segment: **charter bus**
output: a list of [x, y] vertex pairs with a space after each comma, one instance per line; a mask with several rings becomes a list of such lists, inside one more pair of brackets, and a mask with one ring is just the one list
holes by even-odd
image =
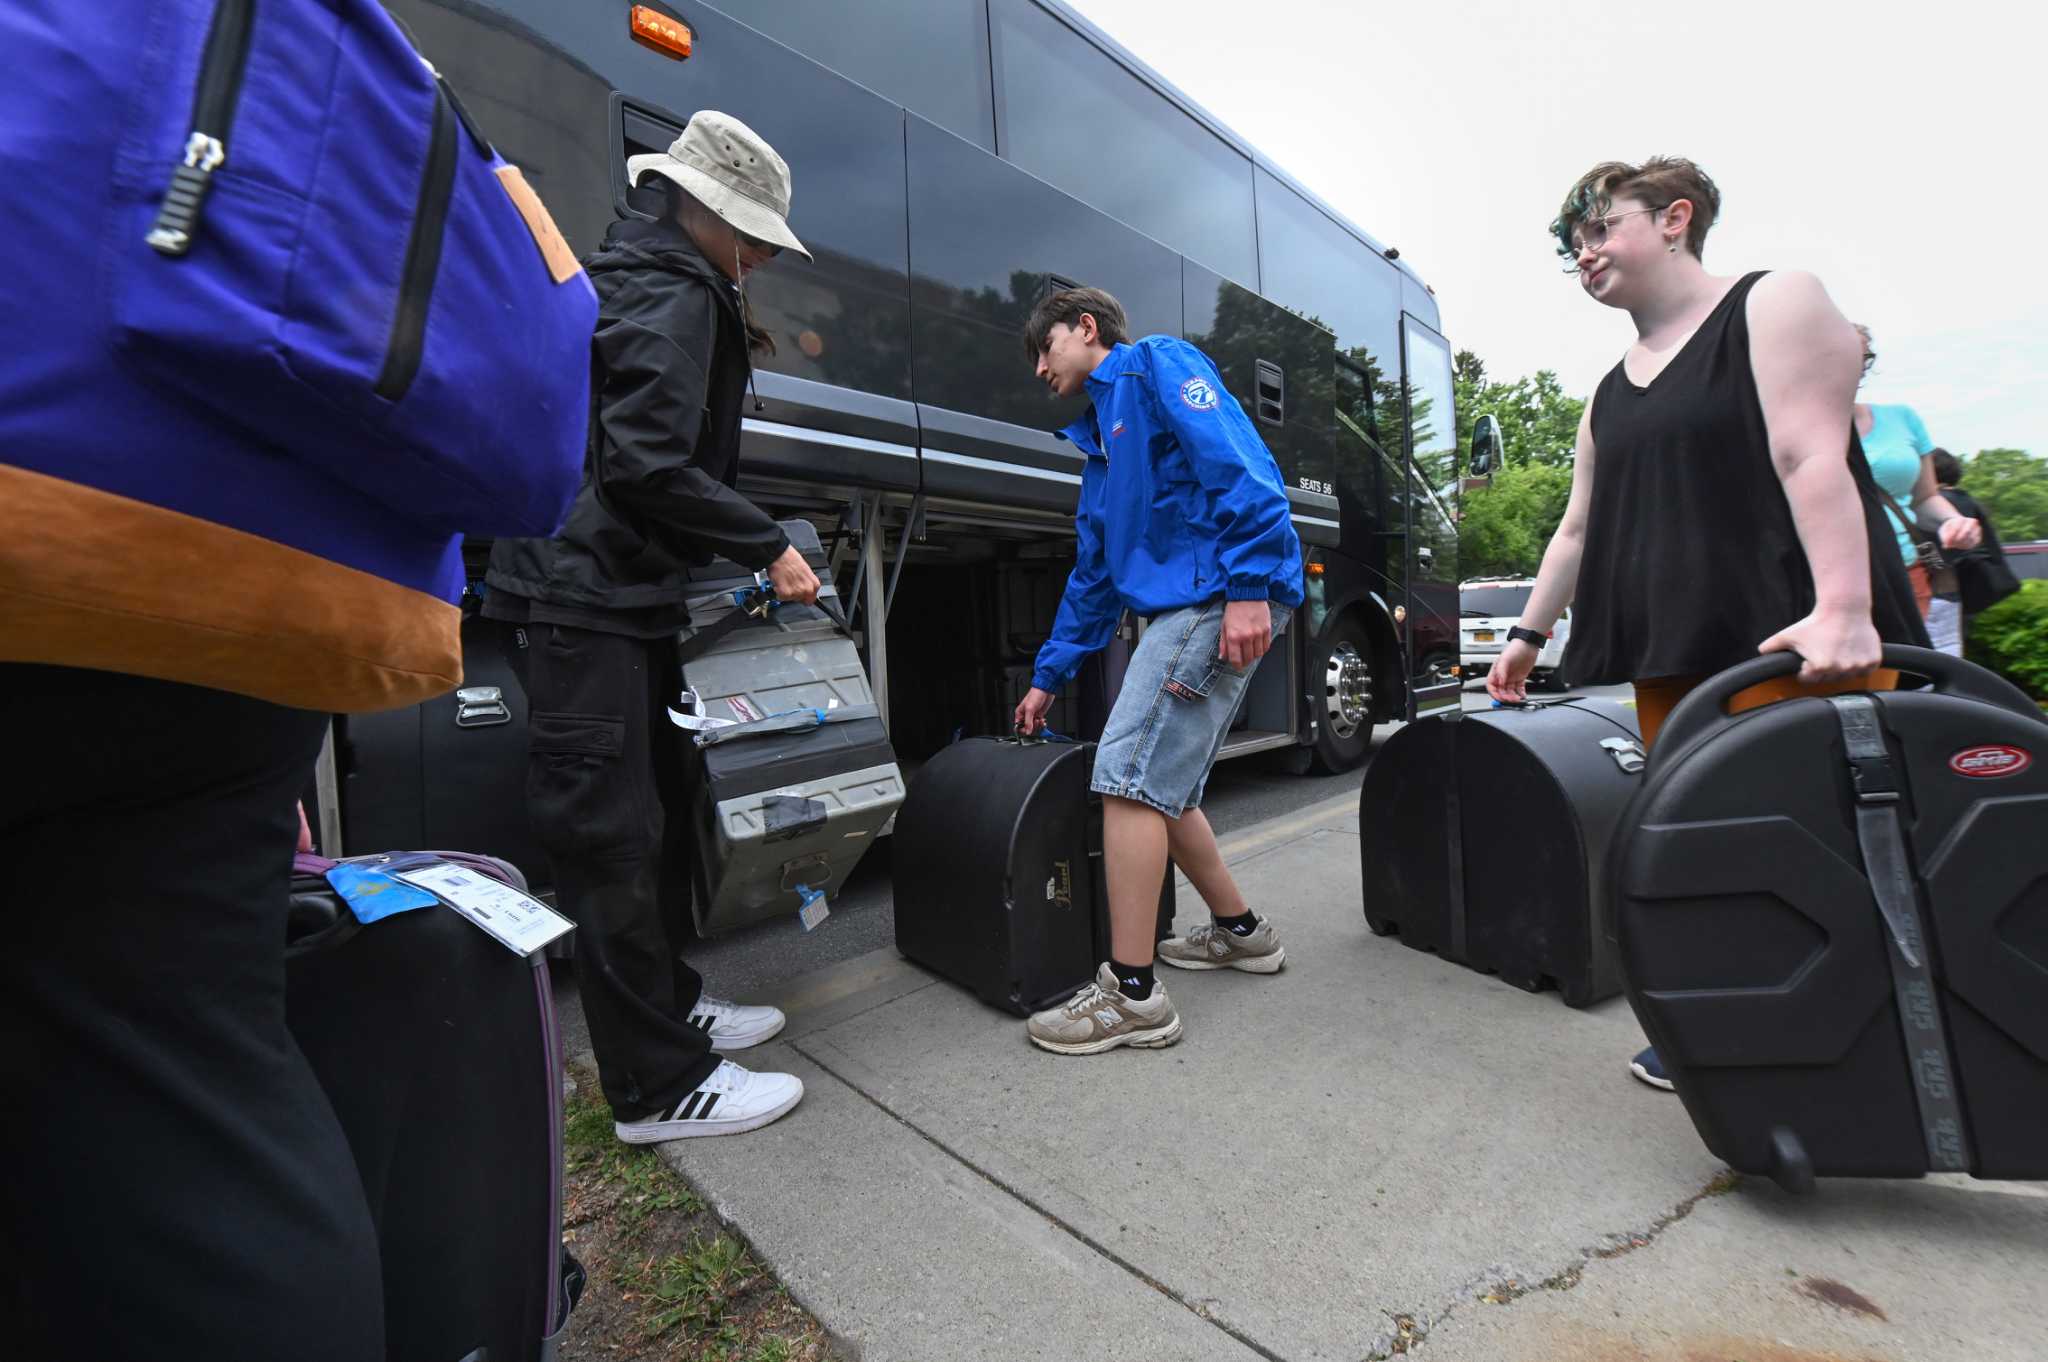
[[[816, 260], [787, 255], [746, 285], [757, 320], [775, 339], [744, 423], [741, 490], [779, 516], [811, 519], [825, 538], [894, 747], [908, 770], [962, 733], [1005, 732], [1071, 567], [1082, 456], [1051, 433], [1076, 417], [1079, 403], [1050, 400], [1022, 354], [1020, 326], [1043, 291], [1076, 281], [1107, 288], [1126, 305], [1133, 335], [1179, 334], [1208, 352], [1282, 468], [1306, 561], [1308, 600], [1255, 680], [1223, 756], [1298, 747], [1325, 771], [1362, 762], [1376, 724], [1457, 702], [1456, 448], [1451, 356], [1432, 291], [1394, 249], [1353, 224], [1059, 0], [691, 0], [640, 7], [623, 0], [388, 0], [504, 159], [521, 166], [580, 255], [627, 209], [626, 158], [667, 148], [694, 110], [723, 109], [755, 127], [793, 167], [793, 226]], [[327, 791], [329, 845], [459, 845], [498, 851], [503, 838], [473, 820], [521, 789], [523, 712], [508, 678], [502, 700], [444, 697], [404, 714], [360, 717], [339, 724]], [[1098, 729], [1139, 622], [1127, 618], [1117, 641], [1054, 708], [1051, 726], [1083, 737]], [[493, 665], [479, 627], [467, 657], [473, 685]]]

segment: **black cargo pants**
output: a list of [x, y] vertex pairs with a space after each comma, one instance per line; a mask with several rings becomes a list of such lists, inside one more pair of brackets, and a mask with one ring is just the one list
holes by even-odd
[[[670, 1110], [709, 1076], [719, 1062], [705, 1034], [687, 1020], [702, 991], [701, 977], [680, 958], [691, 933], [688, 892], [662, 887], [688, 885], [687, 840], [680, 836], [687, 810], [678, 737], [665, 712], [682, 684], [673, 639], [644, 639], [561, 625], [505, 625], [507, 651], [529, 701], [530, 740], [527, 793], [533, 831], [550, 858], [559, 907], [576, 922], [576, 974], [604, 1093], [617, 1119], [631, 1122]], [[675, 809], [675, 833], [668, 828], [669, 808]]]

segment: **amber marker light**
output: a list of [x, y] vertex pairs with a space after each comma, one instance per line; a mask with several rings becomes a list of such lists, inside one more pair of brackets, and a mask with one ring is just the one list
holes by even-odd
[[633, 5], [630, 11], [630, 31], [633, 38], [644, 45], [679, 60], [691, 55], [693, 35], [689, 26], [646, 5]]

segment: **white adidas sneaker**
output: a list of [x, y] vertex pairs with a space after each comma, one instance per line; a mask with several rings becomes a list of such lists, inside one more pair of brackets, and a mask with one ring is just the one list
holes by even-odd
[[615, 1135], [629, 1144], [649, 1144], [684, 1138], [734, 1134], [755, 1130], [780, 1118], [798, 1104], [804, 1093], [802, 1081], [793, 1075], [778, 1073], [756, 1073], [729, 1061], [722, 1061], [712, 1075], [668, 1112], [633, 1122], [614, 1122]]
[[780, 1010], [771, 1006], [746, 1006], [708, 996], [701, 996], [688, 1018], [690, 1024], [707, 1033], [714, 1051], [728, 1053], [759, 1045], [781, 1031], [786, 1023], [786, 1017]]

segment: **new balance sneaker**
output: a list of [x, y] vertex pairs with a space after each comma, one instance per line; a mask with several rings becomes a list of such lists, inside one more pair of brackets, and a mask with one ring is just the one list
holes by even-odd
[[1034, 1045], [1061, 1054], [1093, 1054], [1126, 1045], [1143, 1048], [1163, 1048], [1181, 1039], [1182, 1024], [1162, 985], [1155, 983], [1150, 997], [1140, 1002], [1124, 996], [1108, 963], [1101, 965], [1095, 981], [1080, 990], [1064, 1004], [1036, 1013], [1027, 1021], [1027, 1036]]
[[714, 1051], [725, 1053], [746, 1049], [764, 1042], [783, 1029], [787, 1019], [780, 1010], [770, 1006], [746, 1006], [702, 995], [690, 1014], [689, 1024], [707, 1033]]
[[1248, 936], [1240, 936], [1211, 922], [1196, 926], [1185, 935], [1158, 942], [1157, 957], [1165, 963], [1182, 969], [1197, 970], [1233, 969], [1262, 974], [1278, 973], [1284, 966], [1285, 954], [1270, 918], [1263, 918]]
[[614, 1122], [615, 1135], [630, 1144], [649, 1144], [684, 1138], [742, 1133], [767, 1125], [790, 1111], [803, 1098], [803, 1084], [796, 1076], [780, 1073], [756, 1073], [729, 1061], [722, 1061], [712, 1075], [668, 1112], [633, 1122]]
[[1651, 1047], [1640, 1052], [1630, 1063], [1630, 1072], [1640, 1081], [1666, 1092], [1675, 1092], [1675, 1086], [1666, 1073], [1655, 1049]]

